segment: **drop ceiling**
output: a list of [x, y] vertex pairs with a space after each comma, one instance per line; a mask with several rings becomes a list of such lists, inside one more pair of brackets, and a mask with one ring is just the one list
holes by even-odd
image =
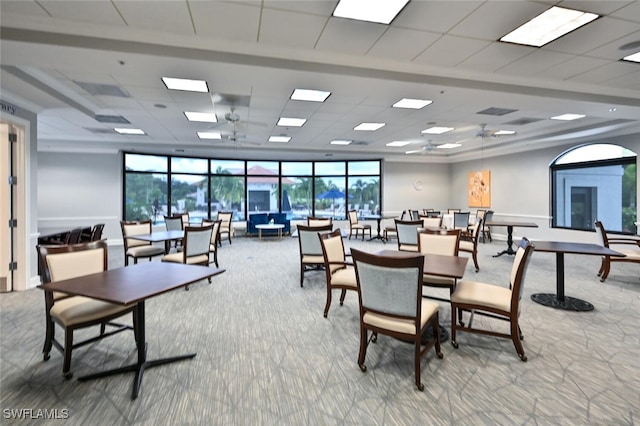
[[[0, 91], [1, 100], [38, 112], [38, 151], [114, 152], [118, 150], [189, 155], [270, 159], [383, 158], [390, 161], [463, 161], [475, 158], [640, 133], [640, 65], [619, 60], [640, 48], [622, 50], [621, 46], [640, 41], [640, 1], [411, 1], [389, 26], [332, 17], [337, 1], [121, 1], [1, 0]], [[602, 17], [567, 35], [540, 48], [501, 43], [497, 39], [554, 5], [596, 13]], [[207, 80], [211, 94], [168, 91], [160, 78], [175, 77]], [[289, 100], [295, 88], [324, 90], [332, 92], [324, 104]], [[218, 124], [188, 122], [183, 111], [216, 112]], [[429, 99], [434, 102], [419, 110], [391, 108], [401, 98]], [[459, 148], [423, 150], [427, 154], [405, 155], [405, 151], [447, 143], [462, 143]], [[478, 137], [483, 123], [488, 130], [515, 130], [515, 136]], [[387, 125], [372, 133], [352, 130], [361, 122], [381, 122]], [[279, 117], [305, 118], [303, 127], [277, 127]], [[223, 133], [224, 140], [200, 140], [195, 133], [214, 129]], [[442, 135], [422, 135], [421, 131], [434, 125], [456, 128]], [[113, 127], [142, 128], [144, 136], [118, 135]], [[585, 114], [579, 121], [559, 121], [549, 118], [566, 113]], [[266, 142], [274, 134], [292, 137], [288, 144]], [[233, 110], [241, 119], [234, 125], [223, 118]], [[387, 147], [391, 141], [411, 141], [406, 147]], [[347, 146], [329, 144], [334, 139], [356, 141]], [[105, 122], [105, 115], [124, 122]]]

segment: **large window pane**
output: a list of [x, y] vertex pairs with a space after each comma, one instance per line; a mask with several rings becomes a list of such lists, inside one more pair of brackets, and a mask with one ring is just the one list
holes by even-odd
[[331, 217], [335, 220], [344, 220], [346, 217], [346, 211], [351, 206], [346, 204], [345, 179], [343, 175], [338, 177], [329, 177], [315, 178], [315, 199], [314, 212], [316, 217]]
[[234, 176], [229, 173], [211, 176], [210, 193], [211, 191], [211, 214], [212, 218], [216, 218], [218, 211], [233, 211], [233, 221], [240, 221], [245, 220], [244, 209], [245, 199], [244, 176]]
[[125, 170], [155, 172], [168, 172], [168, 157], [164, 156], [143, 155], [137, 154], [130, 154], [126, 153], [124, 157], [125, 166]]
[[171, 157], [171, 173], [195, 173], [204, 174], [208, 173], [208, 161], [205, 159], [187, 158], [175, 157]]
[[348, 171], [350, 176], [357, 175], [380, 175], [380, 161], [350, 161], [348, 164]]
[[255, 213], [278, 212], [278, 176], [260, 176], [252, 177], [247, 177], [247, 188], [248, 214]]
[[318, 176], [342, 175], [346, 174], [346, 162], [315, 162], [315, 175]]
[[168, 187], [166, 174], [159, 174], [128, 172], [125, 175], [125, 184], [124, 203], [125, 207], [124, 220], [146, 220], [151, 219], [154, 224], [159, 224], [164, 223], [164, 216], [168, 211], [167, 200]]
[[211, 160], [211, 170], [212, 174], [222, 174], [241, 175], [245, 175], [245, 162], [242, 160]]
[[287, 213], [289, 219], [304, 219], [308, 216], [312, 216], [312, 205], [313, 201], [312, 192], [312, 187], [313, 179], [310, 177], [282, 177], [282, 212]]
[[264, 174], [269, 175], [279, 175], [279, 163], [275, 161], [247, 161], [247, 175], [262, 175]]
[[349, 201], [359, 213], [364, 215], [371, 214], [380, 214], [380, 179], [377, 177], [350, 177], [348, 180], [348, 187]]
[[206, 175], [195, 175], [179, 174], [173, 173], [171, 176], [171, 214], [182, 213], [189, 213], [189, 219], [192, 224], [200, 222], [208, 217], [208, 196], [207, 192], [208, 182]]
[[281, 171], [282, 175], [289, 176], [311, 176], [313, 172], [312, 162], [282, 162], [281, 165], [282, 170]]

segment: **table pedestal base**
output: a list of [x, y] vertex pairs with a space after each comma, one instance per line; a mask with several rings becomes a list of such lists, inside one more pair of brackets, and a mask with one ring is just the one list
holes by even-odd
[[590, 311], [594, 309], [594, 306], [590, 303], [580, 299], [564, 296], [563, 300], [559, 300], [555, 294], [540, 293], [536, 294], [532, 294], [531, 299], [535, 302], [549, 307], [566, 310], [579, 312]]

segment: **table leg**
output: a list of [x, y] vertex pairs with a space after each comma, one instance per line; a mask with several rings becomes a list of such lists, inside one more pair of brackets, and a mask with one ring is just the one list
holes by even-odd
[[136, 399], [140, 390], [143, 374], [146, 368], [151, 368], [156, 366], [193, 358], [197, 355], [195, 353], [149, 361], [148, 362], [146, 357], [147, 353], [147, 346], [145, 334], [145, 305], [143, 300], [137, 304], [134, 316], [134, 329], [136, 341], [137, 353], [137, 363], [127, 366], [80, 377], [78, 381], [86, 381], [128, 372], [135, 372], [132, 394], [132, 399]]
[[377, 234], [371, 237], [368, 241], [369, 241], [376, 239], [380, 239], [383, 243], [387, 243], [386, 242], [381, 233], [381, 218], [379, 219], [377, 219]]
[[513, 240], [512, 236], [513, 230], [513, 226], [507, 226], [507, 230], [508, 234], [507, 239], [507, 249], [500, 252], [493, 256], [494, 257], [498, 257], [504, 254], [513, 255], [517, 252], [513, 250]]
[[565, 296], [564, 291], [564, 252], [556, 252], [556, 294], [540, 293], [531, 295], [531, 299], [535, 302], [547, 306], [560, 309], [574, 311], [590, 311], [594, 309], [594, 306], [590, 303], [583, 300], [571, 297]]

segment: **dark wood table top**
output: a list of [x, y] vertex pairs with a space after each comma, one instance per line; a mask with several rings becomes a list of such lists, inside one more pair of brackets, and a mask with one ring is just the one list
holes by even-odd
[[535, 251], [542, 252], [550, 252], [589, 255], [603, 255], [619, 257], [623, 257], [626, 255], [597, 244], [572, 242], [540, 241], [534, 241], [533, 244], [535, 248]]
[[184, 230], [174, 230], [168, 231], [156, 231], [149, 234], [141, 234], [128, 236], [127, 238], [145, 241], [157, 242], [180, 239], [184, 238]]
[[493, 221], [488, 221], [484, 224], [487, 226], [503, 226], [524, 227], [537, 228], [538, 226], [536, 223], [532, 222], [510, 221], [497, 221], [491, 220]]
[[452, 278], [463, 278], [468, 260], [468, 257], [451, 256], [431, 254], [425, 254], [413, 252], [394, 250], [382, 250], [376, 253], [381, 256], [404, 257], [412, 257], [418, 254], [422, 254], [424, 257], [424, 264], [423, 273], [426, 274]]
[[222, 273], [224, 269], [214, 268], [197, 265], [189, 265], [166, 262], [144, 262], [137, 264], [79, 277], [44, 284], [39, 287], [45, 290], [63, 292], [68, 294], [88, 297], [112, 303], [125, 305], [135, 303]]

